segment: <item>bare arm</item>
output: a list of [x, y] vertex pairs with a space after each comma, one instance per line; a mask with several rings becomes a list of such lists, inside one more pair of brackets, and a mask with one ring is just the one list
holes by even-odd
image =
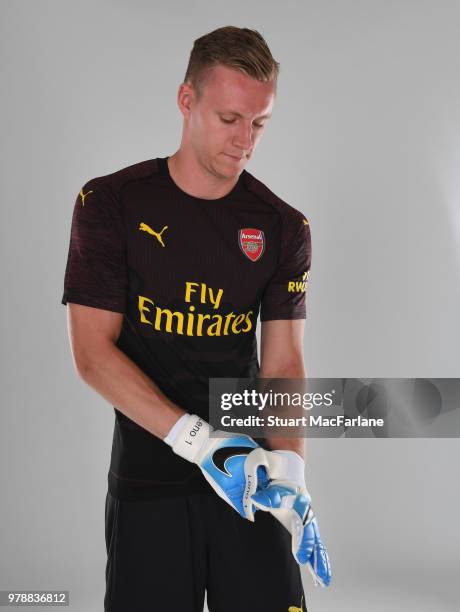
[[75, 368], [80, 378], [101, 395], [127, 417], [157, 437], [163, 439], [175, 423], [185, 412], [182, 408], [172, 402], [137, 365], [114, 345], [120, 334], [123, 317], [121, 313], [75, 304], [69, 302], [67, 307], [69, 336]]
[[[306, 372], [304, 364], [303, 345], [304, 319], [296, 320], [273, 320], [262, 322], [261, 327], [261, 360], [259, 378], [306, 378]], [[274, 450], [291, 450], [297, 452], [303, 459], [305, 456], [305, 443], [303, 438], [274, 438], [266, 437], [270, 448]]]

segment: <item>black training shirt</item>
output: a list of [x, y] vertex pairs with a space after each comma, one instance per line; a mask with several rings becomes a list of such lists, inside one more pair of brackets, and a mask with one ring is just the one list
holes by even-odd
[[[223, 197], [211, 200], [197, 198], [182, 191], [171, 178], [166, 157], [143, 161], [104, 176], [89, 180], [78, 193], [74, 207], [62, 301], [123, 313], [122, 330], [116, 346], [141, 368], [170, 399], [188, 412], [208, 418], [208, 379], [212, 377], [249, 377], [258, 375], [256, 320], [301, 319], [306, 317], [306, 285], [311, 262], [311, 245], [309, 224], [303, 214], [283, 201], [246, 170], [242, 171], [232, 191]], [[108, 482], [109, 491], [116, 497], [133, 500], [178, 495], [194, 491], [211, 490], [198, 467], [175, 455], [168, 445], [134, 422], [115, 407], [115, 422]]]

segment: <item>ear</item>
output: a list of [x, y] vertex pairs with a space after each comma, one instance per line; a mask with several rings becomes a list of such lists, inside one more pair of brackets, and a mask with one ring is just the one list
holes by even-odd
[[188, 119], [190, 115], [192, 104], [194, 100], [195, 94], [193, 89], [191, 85], [187, 83], [182, 83], [179, 87], [177, 97], [177, 102], [179, 109], [183, 115], [184, 119]]

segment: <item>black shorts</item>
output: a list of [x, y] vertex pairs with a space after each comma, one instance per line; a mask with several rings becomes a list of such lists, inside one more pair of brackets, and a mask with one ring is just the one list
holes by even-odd
[[306, 608], [300, 570], [291, 553], [291, 537], [281, 524], [267, 512], [256, 512], [254, 523], [244, 519], [214, 492], [150, 501], [128, 501], [117, 499], [107, 492], [105, 512], [107, 558], [104, 612], [165, 612], [170, 609], [185, 612], [203, 612], [206, 590], [209, 612], [306, 612]]

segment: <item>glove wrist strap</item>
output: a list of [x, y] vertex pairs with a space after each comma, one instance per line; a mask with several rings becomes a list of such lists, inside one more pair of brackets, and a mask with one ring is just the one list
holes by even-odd
[[305, 462], [296, 452], [285, 450], [274, 450], [269, 455], [269, 473], [271, 478], [275, 480], [283, 480], [295, 483], [299, 488], [306, 488], [305, 481]]
[[211, 426], [199, 416], [190, 414], [188, 420], [184, 421], [184, 424], [180, 431], [178, 432], [172, 448], [175, 453], [187, 460], [195, 463], [202, 447], [209, 439], [209, 435], [212, 430]]
[[166, 436], [163, 440], [165, 443], [172, 447], [176, 439], [178, 434], [182, 429], [184, 425], [188, 420], [190, 415], [188, 413], [184, 413], [171, 428]]

